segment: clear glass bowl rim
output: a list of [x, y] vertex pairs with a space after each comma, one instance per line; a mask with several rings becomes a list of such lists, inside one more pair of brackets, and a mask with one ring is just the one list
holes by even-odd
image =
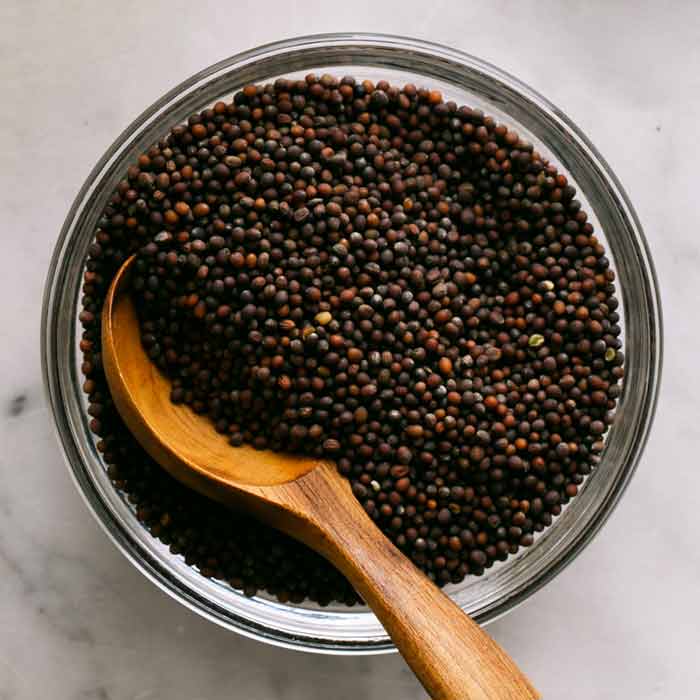
[[[525, 580], [513, 582], [508, 591], [479, 610], [469, 610], [480, 623], [488, 623], [512, 609], [553, 578], [579, 554], [606, 521], [630, 481], [647, 440], [657, 402], [662, 362], [662, 319], [656, 275], [640, 223], [623, 188], [600, 154], [569, 118], [537, 92], [513, 76], [471, 55], [434, 43], [411, 38], [379, 34], [335, 33], [300, 37], [272, 43], [232, 56], [190, 77], [154, 103], [130, 124], [96, 164], [74, 201], [56, 243], [45, 286], [41, 322], [41, 356], [45, 389], [62, 449], [71, 474], [90, 511], [116, 546], [143, 574], [176, 600], [208, 619], [241, 634], [276, 645], [305, 651], [342, 654], [368, 654], [395, 651], [390, 639], [382, 634], [356, 640], [322, 634], [311, 635], [288, 625], [262, 624], [240, 612], [222, 608], [207, 592], [206, 586], [188, 586], [167, 567], [150, 555], [106, 503], [94, 481], [89, 450], [75, 424], [76, 393], [80, 392], [76, 364], [66, 343], [74, 344], [76, 307], [80, 282], [70, 250], [79, 227], [94, 208], [95, 199], [106, 190], [105, 184], [123, 162], [154, 140], [144, 132], [186, 96], [192, 97], [223, 76], [240, 74], [244, 69], [286, 57], [304, 59], [304, 54], [326, 51], [352, 60], [366, 66], [393, 66], [392, 61], [412, 61], [418, 73], [430, 66], [432, 79], [448, 69], [451, 81], [460, 72], [499, 93], [510, 106], [521, 105], [518, 127], [524, 114], [537, 116], [541, 140], [548, 146], [557, 142], [556, 155], [568, 154], [578, 183], [584, 180], [604, 189], [608, 214], [616, 217], [614, 230], [622, 254], [613, 254], [625, 309], [633, 302], [644, 307], [632, 328], [629, 314], [625, 314], [625, 325], [628, 374], [621, 404], [632, 405], [630, 423], [635, 433], [616, 454], [621, 463], [586, 513], [585, 522], [573, 521], [578, 530], [556, 541], [560, 551], [541, 560], [539, 569]], [[641, 359], [629, 355], [630, 342], [635, 344]], [[630, 362], [636, 380], [630, 393]], [[564, 514], [547, 531], [555, 531]], [[313, 65], [324, 65], [321, 53]], [[314, 614], [323, 617], [325, 613], [319, 608]], [[635, 283], [625, 287], [626, 277]], [[409, 70], [405, 64], [395, 69]]]

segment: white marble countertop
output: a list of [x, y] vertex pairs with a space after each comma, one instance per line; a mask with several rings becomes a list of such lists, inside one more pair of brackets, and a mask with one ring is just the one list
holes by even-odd
[[0, 699], [191, 700], [351, 700], [413, 700], [424, 696], [399, 657], [345, 658], [311, 656], [269, 647], [215, 627], [163, 595], [116, 551], [85, 509], [63, 465], [44, 400], [39, 365], [39, 312], [46, 267], [64, 215], [90, 168], [115, 137], [143, 108], [186, 76], [239, 50], [294, 34], [351, 29], [418, 35], [464, 49], [515, 73], [549, 97], [576, 121], [605, 155], [627, 189], [645, 227], [661, 283], [666, 325], [665, 378], [653, 433], [637, 473], [619, 508], [592, 545], [560, 577], [489, 629], [535, 680], [548, 700], [658, 699], [694, 700], [700, 686], [700, 468], [700, 428], [697, 420], [700, 277], [700, 217], [697, 168], [700, 161], [700, 4], [593, 0], [587, 2], [495, 1], [489, 3], [352, 1], [266, 2], [181, 2], [4, 0], [0, 4], [0, 210], [3, 216], [0, 282]]

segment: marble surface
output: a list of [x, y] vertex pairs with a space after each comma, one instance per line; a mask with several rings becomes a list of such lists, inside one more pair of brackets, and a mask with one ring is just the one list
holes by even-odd
[[116, 551], [85, 509], [63, 465], [44, 400], [39, 365], [39, 311], [46, 268], [62, 219], [89, 169], [115, 137], [152, 100], [195, 71], [238, 50], [294, 34], [350, 29], [418, 35], [470, 51], [522, 77], [566, 111], [600, 148], [625, 185], [645, 226], [661, 282], [666, 324], [665, 376], [655, 426], [639, 470], [619, 508], [592, 545], [557, 579], [489, 630], [533, 677], [547, 699], [600, 700], [616, 698], [693, 700], [700, 685], [700, 557], [697, 544], [700, 528], [700, 449], [697, 303], [700, 299], [700, 218], [697, 192], [700, 110], [700, 4], [594, 0], [575, 2], [494, 0], [490, 3], [353, 1], [182, 2], [3, 0], [0, 4], [0, 210], [3, 214], [0, 282], [0, 700], [151, 700], [211, 700], [241, 698], [252, 700], [413, 700], [424, 696], [399, 657], [345, 658], [311, 656], [264, 646], [213, 626], [160, 593]]

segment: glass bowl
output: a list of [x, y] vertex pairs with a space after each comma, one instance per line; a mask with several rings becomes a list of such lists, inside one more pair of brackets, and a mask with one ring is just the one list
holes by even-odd
[[640, 224], [620, 184], [600, 155], [567, 117], [536, 92], [513, 77], [476, 58], [443, 46], [401, 37], [352, 34], [331, 34], [290, 39], [238, 54], [191, 77], [153, 104], [123, 132], [92, 170], [68, 214], [55, 249], [46, 284], [42, 320], [42, 353], [44, 380], [60, 441], [73, 477], [88, 506], [114, 543], [139, 570], [175, 599], [214, 622], [248, 636], [289, 648], [328, 653], [366, 654], [394, 650], [393, 644], [368, 608], [319, 607], [312, 604], [282, 604], [262, 596], [248, 598], [222, 582], [205, 578], [172, 553], [140, 524], [126, 499], [111, 485], [89, 429], [80, 385], [77, 316], [83, 266], [100, 212], [123, 173], [138, 154], [190, 114], [227, 97], [247, 83], [268, 82], [280, 76], [299, 77], [311, 72], [386, 80], [399, 86], [409, 82], [440, 89], [446, 99], [479, 108], [517, 130], [567, 175], [606, 246], [617, 276], [623, 323], [626, 376], [615, 422], [608, 435], [601, 461], [575, 499], [531, 547], [486, 572], [445, 589], [464, 610], [483, 624], [505, 613], [549, 581], [581, 551], [607, 519], [628, 484], [643, 449], [651, 425], [658, 390], [662, 352], [661, 316], [653, 267]]

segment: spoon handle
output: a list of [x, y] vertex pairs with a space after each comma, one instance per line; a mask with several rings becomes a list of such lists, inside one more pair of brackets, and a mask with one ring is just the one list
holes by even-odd
[[510, 658], [477, 623], [472, 620], [425, 576], [379, 531], [353, 496], [349, 485], [331, 465], [323, 465], [294, 483], [300, 488], [299, 527], [285, 528], [327, 557], [348, 579], [374, 612], [417, 677], [434, 700], [536, 700], [540, 696]]

